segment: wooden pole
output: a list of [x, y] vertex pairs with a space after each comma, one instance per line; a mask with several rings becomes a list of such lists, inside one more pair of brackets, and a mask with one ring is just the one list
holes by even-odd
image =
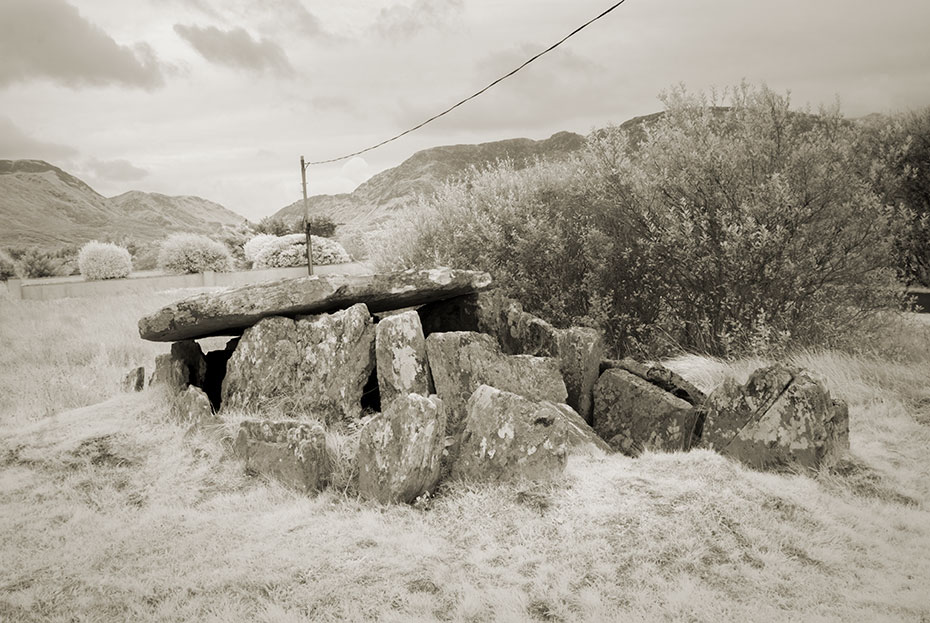
[[303, 200], [303, 222], [306, 239], [306, 249], [308, 268], [308, 274], [312, 276], [313, 272], [312, 252], [310, 226], [308, 206], [307, 196], [306, 175], [306, 166], [303, 155], [300, 158], [302, 182]]

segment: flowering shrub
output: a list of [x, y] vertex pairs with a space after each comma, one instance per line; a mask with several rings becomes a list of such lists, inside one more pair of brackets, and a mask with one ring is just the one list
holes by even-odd
[[278, 236], [272, 234], [260, 233], [247, 241], [243, 246], [244, 257], [246, 261], [254, 264], [256, 256], [266, 244], [273, 240], [277, 240]]
[[[304, 234], [291, 234], [283, 236], [272, 237], [257, 244], [258, 248], [254, 258], [254, 268], [286, 267], [306, 265], [306, 247]], [[311, 235], [312, 254], [314, 265], [328, 265], [348, 262], [352, 260], [343, 247], [339, 243], [329, 239]]]
[[232, 259], [229, 250], [222, 244], [202, 235], [189, 233], [178, 233], [172, 235], [162, 243], [158, 258], [158, 266], [164, 270], [176, 273], [195, 273], [207, 271], [226, 271], [230, 269]]
[[132, 269], [131, 255], [127, 249], [112, 243], [104, 243], [96, 241], [92, 241], [85, 244], [80, 250], [78, 256], [78, 265], [81, 275], [87, 280], [94, 280], [124, 278], [128, 276]]

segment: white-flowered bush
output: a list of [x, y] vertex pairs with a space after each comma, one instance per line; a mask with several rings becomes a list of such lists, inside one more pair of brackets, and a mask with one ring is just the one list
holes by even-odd
[[85, 280], [95, 280], [125, 278], [129, 275], [132, 269], [131, 255], [127, 249], [115, 244], [92, 241], [85, 244], [80, 250], [78, 256], [78, 266], [81, 274]]
[[[259, 248], [255, 253], [252, 267], [258, 269], [263, 268], [286, 267], [306, 265], [306, 247], [304, 234], [291, 234], [279, 237], [270, 236], [255, 245]], [[326, 265], [350, 262], [350, 257], [341, 244], [333, 240], [316, 236], [311, 236], [312, 256], [314, 265]], [[260, 235], [255, 238], [264, 237], [268, 235]], [[249, 241], [246, 246], [253, 242]]]
[[233, 261], [230, 252], [224, 245], [211, 239], [206, 236], [192, 233], [178, 233], [172, 235], [162, 242], [158, 260], [159, 267], [167, 271], [175, 273], [197, 273], [207, 271], [229, 271]]

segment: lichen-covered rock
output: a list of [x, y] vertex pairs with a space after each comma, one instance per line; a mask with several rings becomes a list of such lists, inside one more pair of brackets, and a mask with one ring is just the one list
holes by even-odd
[[599, 374], [599, 365], [604, 355], [603, 335], [595, 329], [579, 327], [560, 329], [525, 311], [520, 303], [492, 291], [462, 296], [426, 305], [418, 309], [425, 333], [468, 331], [485, 333], [496, 338], [503, 353], [553, 357], [558, 361], [567, 392], [567, 403], [590, 423], [593, 404], [593, 388]]
[[204, 391], [192, 385], [184, 391], [175, 396], [172, 402], [171, 409], [173, 419], [179, 423], [196, 427], [204, 426], [218, 423], [219, 421], [214, 414], [210, 401]]
[[576, 411], [566, 404], [560, 404], [545, 402], [540, 404], [551, 405], [554, 409], [558, 410], [566, 425], [567, 444], [570, 450], [578, 449], [585, 451], [595, 450], [609, 454], [613, 450]]
[[769, 409], [788, 387], [799, 370], [780, 365], [776, 365], [758, 369], [752, 373], [745, 385], [741, 385], [731, 378], [727, 378], [718, 388], [714, 390], [704, 403], [705, 416], [700, 436], [700, 447], [722, 452], [748, 422], [759, 417]]
[[411, 270], [384, 274], [311, 276], [260, 283], [222, 291], [202, 294], [179, 301], [141, 319], [138, 324], [141, 338], [154, 341], [172, 341], [222, 335], [238, 335], [265, 317], [319, 314], [344, 309], [356, 303], [365, 303], [371, 312], [401, 309], [483, 290], [491, 284], [490, 276], [483, 272], [437, 268], [424, 270]]
[[615, 449], [635, 457], [645, 449], [663, 451], [681, 451], [689, 448], [697, 416], [692, 405], [649, 382], [624, 370], [618, 368], [606, 370], [600, 377], [594, 389], [594, 430]]
[[138, 392], [144, 390], [145, 376], [145, 367], [139, 366], [128, 371], [123, 380], [121, 386], [124, 392]]
[[202, 386], [206, 372], [206, 362], [200, 345], [191, 340], [172, 343], [169, 353], [158, 355], [156, 359], [155, 369], [149, 384], [162, 384], [175, 391], [182, 391], [189, 385]]
[[245, 331], [226, 364], [226, 374], [222, 382], [222, 404], [227, 408], [246, 408], [254, 410], [264, 409], [282, 401], [297, 389], [297, 371], [300, 359], [295, 320], [282, 317], [265, 318]]
[[553, 479], [559, 476], [565, 468], [569, 442], [568, 427], [562, 412], [549, 402], [538, 402], [510, 392], [502, 391], [487, 385], [481, 385], [468, 400], [465, 427], [462, 433], [458, 456], [452, 466], [452, 476], [461, 479], [479, 481], [501, 481], [524, 479], [536, 481]]
[[483, 384], [538, 400], [546, 400], [556, 403], [565, 403], [567, 392], [557, 363], [554, 359], [524, 355], [504, 355], [495, 339], [485, 334], [469, 332], [452, 332], [448, 333], [432, 333], [426, 340], [428, 358], [436, 391], [445, 406], [448, 420], [447, 431], [453, 436], [461, 430], [466, 413], [466, 405], [474, 391]]
[[394, 397], [381, 414], [377, 415], [365, 425], [361, 432], [358, 452], [359, 492], [364, 498], [378, 501], [384, 504], [394, 502], [410, 503], [423, 493], [432, 491], [438, 482], [445, 435], [446, 420], [441, 401], [437, 396], [427, 397], [414, 393]]
[[326, 446], [325, 431], [320, 424], [295, 421], [246, 420], [241, 423], [235, 446], [235, 453], [245, 461], [246, 470], [279, 480], [279, 481], [300, 491], [309, 492], [322, 489], [328, 483], [332, 469], [331, 460]]
[[358, 304], [338, 312], [309, 317], [299, 317], [296, 325], [299, 360], [295, 392], [299, 395], [304, 409], [328, 423], [346, 419], [358, 419], [361, 415], [361, 399], [364, 387], [375, 365], [374, 354], [375, 330], [367, 307], [363, 304]]
[[419, 317], [415, 311], [409, 311], [382, 318], [376, 327], [376, 366], [381, 406], [389, 405], [396, 397], [413, 393], [428, 396], [431, 392], [431, 379], [427, 357], [425, 340]]
[[658, 363], [646, 364], [628, 358], [618, 360], [603, 360], [600, 365], [600, 372], [602, 373], [609, 369], [621, 369], [637, 376], [686, 401], [693, 405], [700, 407], [706, 399], [706, 394], [675, 372]]
[[[776, 469], [798, 467], [813, 469], [832, 464], [848, 447], [848, 410], [844, 402], [833, 400], [822, 382], [806, 371], [779, 366], [772, 366], [755, 372], [745, 386], [740, 387], [732, 383], [725, 384], [708, 398], [705, 426], [701, 445], [715, 449], [756, 469]], [[713, 435], [705, 443], [704, 438], [709, 424]], [[732, 412], [723, 412], [723, 408], [732, 408]], [[732, 427], [726, 432], [723, 424]]]

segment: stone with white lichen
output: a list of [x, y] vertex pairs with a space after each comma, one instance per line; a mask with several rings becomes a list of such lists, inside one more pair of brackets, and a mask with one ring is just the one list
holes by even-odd
[[413, 393], [428, 396], [431, 392], [431, 380], [425, 341], [419, 317], [415, 311], [408, 311], [382, 318], [376, 328], [376, 365], [380, 399], [382, 407], [388, 405], [397, 397]]

